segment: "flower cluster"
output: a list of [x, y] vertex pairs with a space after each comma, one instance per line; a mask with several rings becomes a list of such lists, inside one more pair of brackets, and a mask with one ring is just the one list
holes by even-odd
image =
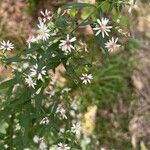
[[[79, 144], [81, 139], [85, 140], [87, 145], [92, 141], [84, 135], [83, 130], [82, 119], [84, 114], [79, 111], [80, 100], [79, 96], [73, 97], [74, 94], [72, 89], [65, 86], [66, 80], [60, 77], [61, 73], [59, 67], [63, 68], [77, 83], [81, 82], [85, 86], [92, 83], [93, 76], [90, 72], [90, 67], [84, 63], [85, 68], [79, 69], [81, 64], [78, 58], [83, 59], [85, 52], [88, 54], [87, 48], [88, 44], [80, 42], [80, 38], [78, 39], [74, 32], [75, 30], [68, 30], [63, 31], [63, 27], [58, 26], [62, 20], [69, 26], [69, 21], [65, 18], [68, 11], [58, 10], [58, 15], [53, 15], [52, 12], [47, 10], [44, 11], [40, 11], [39, 21], [37, 25], [37, 32], [26, 40], [27, 47], [23, 53], [11, 58], [7, 58], [3, 55], [7, 64], [10, 64], [14, 74], [11, 80], [7, 81], [6, 85], [2, 86], [2, 89], [6, 87], [11, 93], [10, 95], [6, 95], [6, 101], [10, 98], [9, 105], [11, 114], [13, 109], [17, 108], [17, 111], [13, 111], [15, 119], [13, 125], [13, 132], [18, 134], [12, 135], [12, 138], [16, 138], [29, 135], [32, 139], [32, 143], [30, 148], [28, 144], [26, 148], [22, 147], [19, 149], [29, 150], [33, 146], [40, 150], [52, 150], [53, 148], [56, 150], [69, 150], [73, 148], [73, 145]], [[114, 52], [119, 49], [121, 45], [118, 44], [118, 38], [110, 37], [113, 27], [108, 18], [103, 17], [96, 20], [96, 25], [93, 29], [96, 37], [99, 36], [105, 40], [104, 44], [102, 48], [106, 49], [110, 52]], [[0, 42], [0, 49], [5, 54], [4, 52], [13, 50], [15, 47], [13, 43], [8, 40]], [[7, 140], [3, 146], [7, 150], [11, 146]], [[58, 86], [57, 84], [58, 80], [62, 80], [62, 81]], [[31, 126], [31, 131], [26, 129], [26, 128]], [[135, 2], [132, 1], [128, 1], [131, 5]], [[54, 76], [60, 76], [58, 77], [53, 80]], [[26, 131], [30, 133], [25, 134]], [[89, 63], [93, 64], [95, 63], [91, 62]], [[56, 132], [58, 133], [56, 138]], [[72, 140], [73, 136], [75, 140]]]
[[[93, 28], [93, 30], [97, 31], [95, 35], [97, 36], [98, 35], [101, 33], [103, 38], [105, 38], [105, 35], [108, 36], [110, 35], [108, 34], [111, 30], [112, 28], [113, 27], [108, 25], [109, 19], [105, 18], [102, 17], [101, 19], [97, 19], [97, 24], [98, 22], [99, 27]], [[109, 52], [115, 52], [120, 46], [118, 43], [117, 45], [118, 39], [117, 37], [115, 40], [113, 36], [111, 40], [110, 40], [106, 43], [105, 44], [105, 48], [107, 48]]]
[[30, 72], [28, 76], [27, 74], [27, 78], [26, 76], [25, 81], [29, 87], [35, 88], [36, 84], [37, 86], [36, 80], [40, 80], [44, 82], [44, 80], [43, 76], [45, 76], [47, 71], [45, 70], [46, 68], [46, 66], [45, 66], [40, 69], [39, 68], [38, 64], [36, 64], [33, 66], [34, 67], [30, 69]]

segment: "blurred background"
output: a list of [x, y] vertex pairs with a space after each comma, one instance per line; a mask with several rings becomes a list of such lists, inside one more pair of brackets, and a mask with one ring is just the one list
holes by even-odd
[[[126, 49], [127, 49], [126, 53], [122, 55], [118, 54], [108, 61], [106, 60], [104, 64], [101, 68], [101, 70], [97, 70], [94, 75], [96, 77], [96, 81], [85, 90], [87, 90], [82, 97], [83, 101], [83, 111], [85, 111], [85, 119], [89, 120], [85, 122], [84, 131], [88, 134], [95, 133], [98, 142], [106, 149], [112, 146], [124, 150], [132, 149], [131, 147], [137, 149], [146, 150], [150, 149], [150, 8], [150, 0], [137, 0], [135, 5], [131, 14], [125, 14], [126, 16], [125, 20], [126, 26], [124, 29], [132, 36], [131, 43], [127, 45]], [[0, 0], [0, 40], [4, 39], [8, 39], [15, 43], [18, 51], [23, 48], [29, 35], [35, 34], [35, 29], [38, 19], [37, 19], [41, 10], [47, 9], [54, 12], [62, 5], [69, 2], [78, 2], [95, 3], [95, 0], [23, 0]], [[11, 70], [5, 68], [1, 64], [0, 71], [0, 79], [9, 78], [11, 75]], [[93, 39], [89, 27], [80, 30], [85, 34], [81, 36], [90, 35], [88, 40], [89, 46]], [[95, 119], [94, 124], [90, 122], [90, 118]], [[73, 86], [71, 82], [67, 82], [68, 85]], [[98, 62], [97, 65], [100, 66], [102, 62]], [[112, 77], [117, 74], [117, 79]], [[106, 73], [109, 78], [104, 78]], [[80, 93], [79, 89], [74, 92]], [[121, 58], [126, 58], [127, 62]], [[91, 106], [87, 105], [91, 102]], [[60, 75], [58, 78], [62, 78]]]

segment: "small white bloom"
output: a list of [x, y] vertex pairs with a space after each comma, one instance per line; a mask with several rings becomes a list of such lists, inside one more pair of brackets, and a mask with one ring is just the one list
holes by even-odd
[[13, 135], [12, 138], [15, 139], [16, 137], [16, 135]]
[[100, 34], [101, 31], [101, 33], [103, 38], [106, 36], [104, 35], [109, 36], [108, 33], [109, 31], [110, 33], [110, 28], [111, 30], [112, 26], [109, 26], [107, 25], [109, 21], [109, 19], [105, 18], [102, 17], [100, 21], [100, 19], [97, 19], [97, 23], [99, 24], [99, 27], [93, 28], [93, 30], [97, 31], [95, 35], [96, 35], [96, 36]]
[[117, 49], [121, 46], [118, 44], [117, 45], [118, 38], [114, 39], [113, 36], [111, 40], [110, 40], [106, 43], [105, 44], [106, 49], [107, 48], [109, 52], [113, 52], [117, 50], [119, 50]]
[[75, 47], [71, 44], [76, 41], [76, 37], [74, 37], [70, 39], [69, 35], [67, 33], [67, 39], [65, 40], [60, 40], [61, 44], [60, 42], [59, 46], [65, 54], [67, 54], [71, 52], [71, 51], [75, 49]]
[[52, 54], [53, 59], [55, 56], [56, 58], [56, 54]]
[[89, 74], [82, 74], [82, 77], [79, 78], [81, 79], [83, 84], [91, 83], [91, 81], [93, 78], [92, 74], [87, 75]]
[[16, 132], [17, 131], [21, 129], [21, 127], [19, 123], [17, 123], [15, 127]]
[[73, 124], [71, 128], [71, 131], [77, 135], [75, 136], [80, 136], [81, 132], [81, 127], [80, 123], [75, 123], [77, 124]]
[[91, 141], [90, 137], [84, 135], [84, 138], [83, 139], [86, 145], [90, 144], [91, 142]]
[[27, 83], [29, 87], [35, 88], [35, 86], [36, 84], [30, 76], [29, 75], [26, 79], [25, 77], [25, 82]]
[[47, 9], [44, 11], [42, 11], [40, 12], [43, 17], [43, 21], [46, 22], [47, 20], [51, 20], [52, 16], [52, 12], [47, 10]]
[[66, 111], [61, 105], [57, 107], [56, 113], [60, 114], [60, 115], [63, 119], [67, 119], [66, 112]]
[[29, 37], [26, 42], [27, 42], [28, 46], [28, 48], [31, 48], [31, 43], [33, 43], [37, 41], [37, 37], [36, 39], [35, 36], [29, 36]]
[[60, 133], [64, 133], [65, 132], [65, 128], [60, 128], [59, 132], [60, 130]]
[[31, 71], [30, 75], [31, 77], [35, 77], [37, 74], [37, 79], [40, 80], [44, 81], [43, 80], [43, 77], [41, 76], [46, 75], [46, 69], [45, 71], [46, 66], [42, 67], [42, 69], [38, 69], [38, 65], [37, 64], [33, 66], [34, 67], [30, 69]]
[[5, 149], [8, 149], [9, 147], [6, 143], [4, 146]]
[[39, 145], [39, 150], [47, 150], [47, 146], [45, 142], [42, 140]]
[[40, 122], [40, 124], [43, 124], [48, 125], [49, 124], [49, 120], [48, 117], [44, 117]]
[[23, 69], [27, 69], [29, 67], [29, 63], [28, 62], [24, 62], [26, 63], [23, 63], [22, 67]]
[[49, 33], [50, 31], [47, 26], [48, 25], [44, 24], [41, 20], [38, 25], [37, 25], [39, 29], [38, 32], [38, 37], [36, 37], [40, 40], [44, 40], [45, 41], [49, 39], [50, 35]]
[[12, 44], [9, 40], [7, 41], [2, 40], [4, 41], [0, 42], [0, 48], [1, 50], [5, 50], [12, 51], [10, 50], [14, 49], [14, 44]]
[[128, 2], [130, 6], [129, 7], [128, 12], [131, 13], [134, 6], [135, 1], [134, 3], [134, 1], [136, 0], [129, 0]]
[[65, 87], [67, 88], [65, 88], [60, 92], [65, 93], [66, 92], [67, 93], [71, 91], [71, 88]]
[[29, 148], [25, 148], [22, 150], [31, 150]]
[[40, 139], [36, 134], [33, 138], [33, 142], [37, 144], [38, 142], [39, 144]]
[[79, 101], [75, 100], [73, 102], [72, 100], [71, 107], [73, 110], [77, 110], [79, 106]]
[[66, 144], [59, 143], [58, 146], [57, 150], [70, 150], [70, 147]]

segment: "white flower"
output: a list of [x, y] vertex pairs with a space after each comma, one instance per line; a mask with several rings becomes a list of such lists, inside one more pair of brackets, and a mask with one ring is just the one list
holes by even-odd
[[82, 77], [79, 78], [81, 79], [83, 84], [91, 83], [91, 81], [93, 78], [92, 74], [87, 75], [89, 74], [82, 74]]
[[44, 41], [49, 39], [50, 35], [49, 33], [50, 31], [47, 26], [48, 25], [44, 24], [41, 20], [38, 25], [37, 25], [39, 29], [38, 32], [38, 37], [36, 37], [40, 40], [44, 40]]
[[4, 146], [5, 149], [8, 149], [9, 147], [6, 143]]
[[59, 113], [60, 115], [63, 119], [67, 119], [66, 112], [66, 111], [61, 105], [57, 107], [56, 113]]
[[110, 40], [106, 43], [105, 44], [106, 49], [107, 48], [109, 52], [113, 52], [117, 50], [119, 50], [117, 49], [121, 46], [118, 44], [117, 45], [118, 38], [114, 39], [113, 36], [111, 40]]
[[67, 39], [65, 40], [60, 40], [61, 44], [60, 42], [59, 47], [62, 49], [63, 53], [64, 51], [66, 55], [67, 54], [71, 52], [71, 51], [75, 49], [75, 48], [72, 44], [75, 40], [76, 42], [76, 37], [74, 37], [70, 39], [69, 40], [69, 36], [67, 33]]
[[80, 123], [75, 123], [77, 124], [73, 124], [71, 128], [71, 131], [77, 135], [75, 136], [80, 136], [81, 132], [81, 127]]
[[30, 76], [29, 75], [26, 79], [25, 77], [25, 82], [27, 83], [29, 87], [35, 88], [35, 86], [36, 84]]
[[32, 66], [34, 67], [30, 69], [31, 71], [30, 75], [31, 77], [35, 77], [37, 74], [37, 79], [40, 80], [44, 81], [43, 80], [43, 77], [41, 76], [46, 75], [46, 69], [45, 71], [46, 66], [42, 67], [43, 68], [39, 70], [38, 67], [37, 63], [36, 65]]
[[9, 40], [7, 41], [2, 40], [4, 41], [0, 42], [0, 49], [5, 50], [12, 51], [10, 50], [14, 49], [14, 44], [12, 44]]
[[33, 142], [37, 144], [38, 142], [39, 144], [40, 139], [36, 134], [33, 138]]
[[43, 20], [45, 23], [47, 20], [51, 20], [52, 16], [52, 12], [47, 10], [47, 8], [44, 12], [42, 11], [40, 12], [43, 17], [44, 17]]
[[39, 150], [47, 150], [47, 146], [45, 142], [42, 140], [39, 145]]
[[66, 132], [65, 131], [65, 128], [60, 128], [59, 132], [62, 133]]
[[26, 63], [23, 63], [22, 67], [23, 69], [27, 69], [29, 67], [29, 63], [28, 62], [24, 62]]
[[57, 145], [53, 145], [48, 149], [51, 150], [57, 150]]
[[17, 123], [15, 127], [16, 132], [17, 131], [21, 129], [21, 127], [19, 123]]
[[29, 50], [31, 47], [31, 43], [38, 41], [36, 40], [38, 39], [34, 36], [29, 36], [29, 37], [26, 42], [27, 42]]
[[31, 150], [29, 148], [25, 148], [22, 150]]
[[83, 139], [86, 145], [90, 144], [91, 140], [90, 137], [84, 135], [84, 138]]
[[70, 150], [70, 147], [66, 144], [59, 143], [58, 146], [57, 150]]
[[49, 123], [49, 119], [46, 117], [44, 117], [40, 122], [40, 124], [43, 124], [48, 125]]
[[106, 36], [104, 35], [109, 36], [108, 33], [109, 31], [110, 33], [110, 28], [111, 30], [112, 26], [109, 26], [107, 25], [109, 21], [109, 19], [105, 18], [102, 17], [100, 21], [100, 19], [97, 19], [97, 21], [99, 25], [100, 26], [92, 29], [97, 31], [95, 35], [96, 35], [96, 36], [100, 34], [101, 31], [101, 33], [103, 38]]
[[60, 92], [65, 93], [66, 92], [67, 93], [71, 91], [71, 88], [66, 87]]
[[77, 110], [79, 106], [79, 101], [75, 100], [73, 102], [72, 100], [71, 107], [73, 110]]
[[134, 6], [135, 0], [129, 0], [128, 2], [130, 6], [128, 10], [129, 13], [131, 13]]

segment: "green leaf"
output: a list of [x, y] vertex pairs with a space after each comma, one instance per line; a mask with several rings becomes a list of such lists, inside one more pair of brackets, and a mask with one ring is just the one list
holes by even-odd
[[0, 84], [0, 90], [2, 90], [12, 86], [16, 83], [16, 79], [14, 78], [9, 80], [8, 80], [1, 83]]
[[8, 62], [6, 63], [19, 62], [26, 60], [21, 58], [22, 55], [26, 55], [34, 52], [40, 49], [40, 45], [35, 44], [33, 43], [31, 47], [31, 49], [24, 49], [26, 50], [22, 52], [13, 57], [7, 58], [4, 60]]
[[47, 65], [47, 69], [53, 69], [57, 67], [61, 62], [60, 60], [50, 60]]
[[75, 8], [76, 9], [80, 9], [86, 7], [92, 7], [96, 8], [95, 5], [87, 3], [69, 3], [71, 4], [67, 4], [63, 6], [62, 5], [62, 10], [69, 9], [71, 9]]
[[79, 83], [79, 79], [74, 69], [71, 65], [64, 65], [67, 73], [71, 78], [72, 79], [73, 79], [75, 83]]

